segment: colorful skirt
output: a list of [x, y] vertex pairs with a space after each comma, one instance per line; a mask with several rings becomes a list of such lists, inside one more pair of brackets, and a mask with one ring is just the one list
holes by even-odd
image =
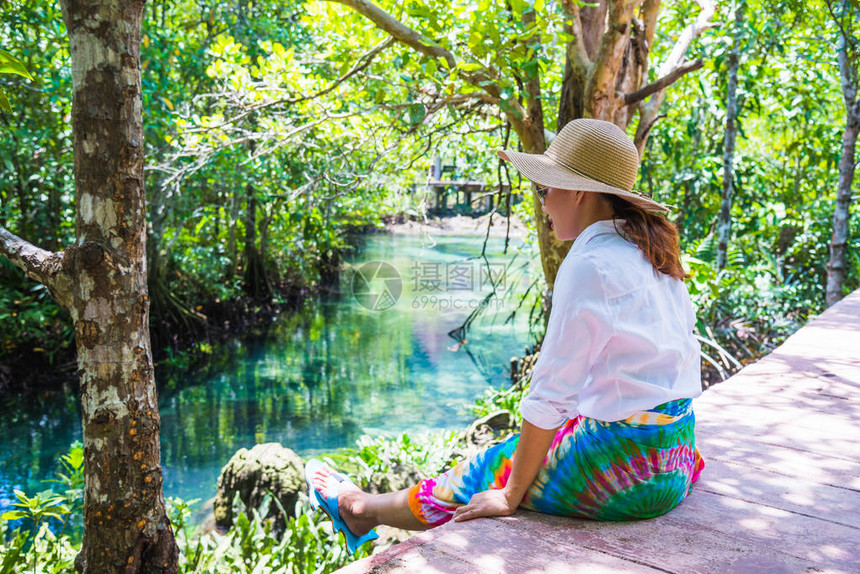
[[[548, 514], [604, 520], [644, 519], [664, 514], [676, 506], [688, 495], [704, 464], [695, 446], [694, 431], [695, 422], [691, 399], [682, 399], [662, 404], [648, 411], [641, 411], [622, 421], [606, 422], [580, 416], [567, 420], [557, 433], [539, 472], [520, 506]], [[512, 460], [519, 438], [518, 434], [470, 459], [466, 460], [439, 476], [421, 481], [409, 490], [409, 506], [416, 518], [428, 526], [437, 526], [450, 520], [456, 508], [468, 502], [476, 492], [505, 487], [512, 468]]]

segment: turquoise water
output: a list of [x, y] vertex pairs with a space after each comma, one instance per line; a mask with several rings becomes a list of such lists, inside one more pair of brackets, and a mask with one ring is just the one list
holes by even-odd
[[[516, 239], [504, 255], [502, 238], [489, 238], [486, 262], [479, 258], [483, 237], [408, 235], [370, 235], [362, 251], [351, 258], [338, 291], [307, 304], [300, 311], [281, 314], [272, 323], [215, 348], [206, 366], [181, 370], [157, 369], [165, 495], [207, 499], [214, 495], [219, 470], [239, 448], [275, 441], [306, 455], [354, 445], [362, 433], [374, 436], [464, 428], [471, 420], [469, 406], [488, 389], [509, 384], [509, 361], [533, 341], [527, 321], [536, 288], [517, 311], [520, 299], [537, 277], [532, 251], [519, 252]], [[0, 511], [9, 505], [14, 487], [33, 492], [47, 488], [39, 482], [56, 471], [56, 460], [81, 433], [78, 399], [72, 393], [50, 393], [24, 400], [5, 399], [0, 427]], [[447, 334], [483, 304], [485, 310], [472, 322], [463, 345]], [[489, 279], [496, 282], [496, 296], [482, 303], [492, 290]]]

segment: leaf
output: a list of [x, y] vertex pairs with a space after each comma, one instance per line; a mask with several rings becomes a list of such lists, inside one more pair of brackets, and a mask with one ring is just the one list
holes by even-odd
[[423, 104], [417, 103], [409, 106], [408, 111], [409, 117], [409, 121], [411, 125], [418, 125], [425, 119], [426, 115], [426, 111]]
[[499, 99], [499, 104], [500, 108], [507, 114], [511, 115], [515, 118], [520, 119], [523, 117], [520, 111], [515, 107], [507, 100], [503, 99]]
[[24, 65], [19, 62], [16, 58], [6, 51], [0, 50], [0, 73], [13, 74], [19, 75], [31, 80], [33, 79], [32, 77]]
[[461, 61], [457, 63], [457, 68], [467, 72], [472, 71], [480, 70], [484, 68], [484, 66], [477, 63]]
[[13, 569], [17, 563], [27, 539], [29, 535], [25, 532], [19, 532], [10, 543], [7, 547], [7, 551], [0, 566], [0, 573], [7, 574], [14, 572]]
[[82, 468], [84, 461], [83, 448], [80, 442], [76, 441], [71, 447], [69, 453], [65, 455], [63, 455], [62, 460], [68, 464], [74, 471]]
[[9, 101], [5, 94], [0, 90], [0, 108], [7, 112], [7, 113], [12, 114], [13, 112]]
[[12, 520], [16, 520], [24, 518], [28, 515], [24, 511], [8, 511], [0, 515], [0, 519], [11, 521]]
[[32, 80], [32, 77], [24, 66], [18, 62], [7, 62], [0, 64], [0, 73], [11, 74], [15, 74], [26, 78]]

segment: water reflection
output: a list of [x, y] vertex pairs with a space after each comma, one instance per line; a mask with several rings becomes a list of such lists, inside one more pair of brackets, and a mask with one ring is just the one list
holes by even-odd
[[[502, 386], [508, 381], [508, 360], [530, 342], [527, 308], [506, 322], [536, 274], [529, 267], [529, 257], [502, 255], [502, 239], [491, 240], [488, 261], [504, 274], [496, 277], [484, 261], [467, 259], [480, 253], [482, 238], [445, 236], [428, 239], [418, 236], [382, 235], [372, 237], [351, 263], [354, 269], [369, 261], [385, 261], [399, 273], [402, 289], [397, 302], [382, 311], [369, 310], [352, 292], [352, 273], [345, 273], [340, 293], [306, 306], [298, 313], [280, 316], [272, 323], [216, 349], [206, 368], [174, 373], [158, 371], [165, 493], [186, 498], [210, 498], [221, 467], [237, 449], [263, 442], [280, 442], [304, 455], [349, 446], [363, 433], [378, 434], [461, 428], [469, 422], [468, 406], [490, 386]], [[37, 482], [53, 472], [56, 458], [81, 434], [77, 398], [57, 395], [27, 402], [8, 401], [0, 425], [3, 441], [0, 447], [0, 509], [8, 505], [13, 487], [33, 491], [44, 487]], [[446, 334], [461, 325], [492, 288], [480, 278], [494, 278], [498, 295], [470, 327], [467, 344], [456, 352], [449, 349], [457, 342]], [[384, 289], [384, 283], [370, 281], [370, 289]]]

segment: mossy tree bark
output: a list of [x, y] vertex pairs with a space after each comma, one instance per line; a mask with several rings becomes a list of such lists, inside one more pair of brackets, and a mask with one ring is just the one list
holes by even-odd
[[75, 567], [85, 573], [140, 572], [176, 572], [178, 551], [164, 507], [159, 438], [160, 424], [150, 345], [146, 258], [142, 110], [139, 56], [143, 0], [62, 0], [61, 4], [70, 40], [73, 82], [73, 127], [76, 195], [76, 242], [61, 252], [44, 251], [0, 227], [0, 251], [35, 280], [45, 284], [73, 318], [79, 365], [85, 462], [84, 539]]

